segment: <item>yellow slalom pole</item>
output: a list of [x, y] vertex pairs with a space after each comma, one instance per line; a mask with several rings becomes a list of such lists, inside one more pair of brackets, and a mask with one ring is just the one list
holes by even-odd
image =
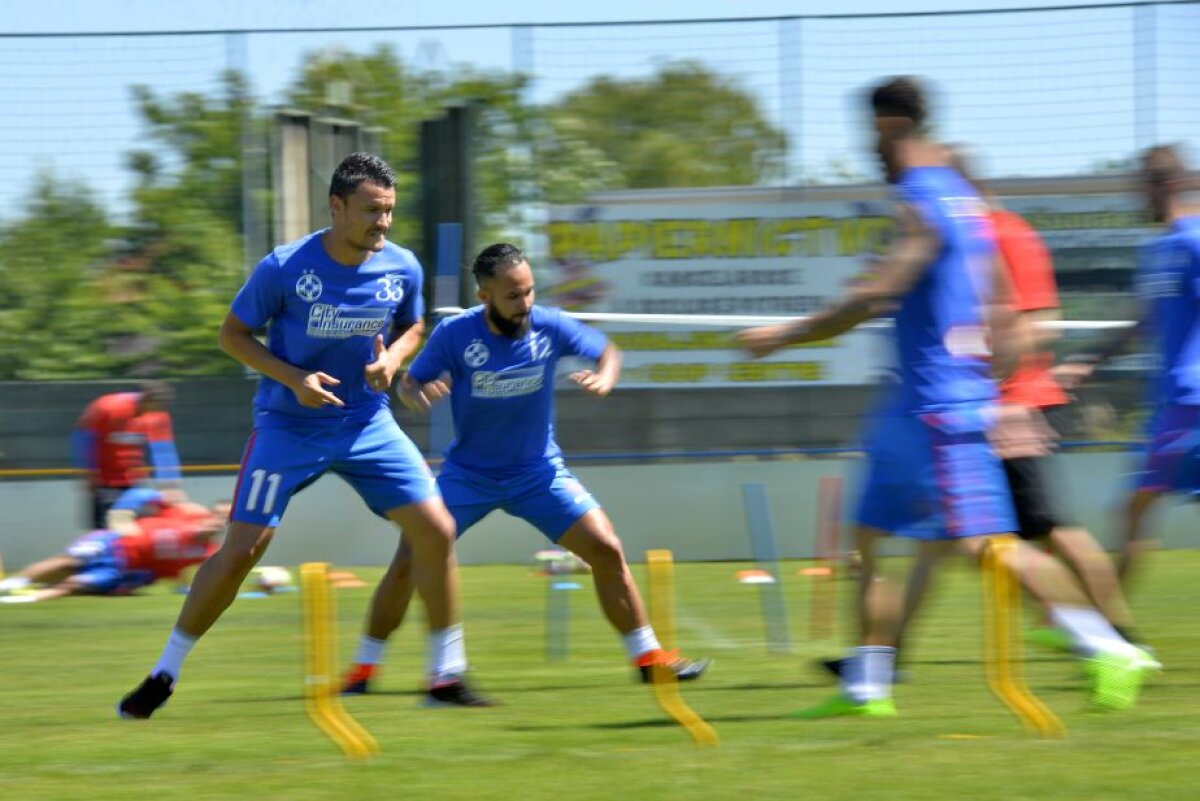
[[305, 695], [306, 711], [314, 723], [341, 748], [347, 758], [364, 758], [379, 751], [379, 746], [372, 736], [348, 714], [341, 703], [336, 670], [336, 609], [335, 600], [329, 584], [327, 563], [306, 563], [301, 566], [301, 586], [305, 659]]
[[984, 591], [985, 629], [985, 671], [990, 689], [1021, 721], [1027, 730], [1046, 738], [1062, 738], [1065, 734], [1065, 727], [1058, 717], [1027, 688], [1021, 670], [1021, 655], [1018, 631], [1020, 623], [1020, 591], [1010, 566], [1018, 543], [1012, 535], [989, 537], [984, 548], [982, 570]]
[[[649, 571], [649, 602], [651, 622], [662, 647], [669, 649], [674, 646], [675, 634], [673, 556], [671, 550], [651, 550], [646, 552]], [[678, 723], [686, 729], [697, 745], [719, 745], [719, 737], [713, 728], [685, 703], [679, 688], [678, 680], [673, 671], [663, 666], [655, 665], [652, 669], [652, 686], [658, 705]]]

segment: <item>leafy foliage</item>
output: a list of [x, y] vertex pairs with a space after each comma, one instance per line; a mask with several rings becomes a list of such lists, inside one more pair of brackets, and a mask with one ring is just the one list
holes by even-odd
[[[271, 116], [256, 106], [247, 76], [229, 70], [221, 75], [219, 92], [160, 95], [144, 85], [130, 89], [148, 144], [129, 153], [127, 163], [136, 180], [128, 220], [118, 224], [84, 187], [42, 173], [33, 187], [26, 214], [0, 229], [0, 278], [7, 290], [0, 309], [0, 380], [231, 374], [241, 369], [217, 348], [214, 335], [244, 275], [244, 135], [248, 124], [261, 139]], [[475, 190], [480, 239], [507, 238], [524, 225], [522, 212], [532, 202], [578, 202], [594, 190], [757, 183], [780, 176], [786, 140], [763, 116], [754, 98], [733, 81], [694, 63], [667, 64], [649, 78], [629, 80], [600, 77], [544, 108], [524, 103], [527, 77], [457, 65], [445, 71], [414, 70], [387, 44], [363, 54], [328, 49], [308, 54], [286, 96], [291, 106], [350, 120], [380, 131], [380, 149], [397, 169], [399, 208], [394, 220], [393, 239], [419, 245], [418, 131], [420, 121], [440, 114], [449, 103], [471, 102], [477, 110]]]

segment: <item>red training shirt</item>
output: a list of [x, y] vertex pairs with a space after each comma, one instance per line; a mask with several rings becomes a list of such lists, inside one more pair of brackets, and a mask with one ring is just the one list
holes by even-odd
[[91, 478], [92, 486], [131, 486], [144, 477], [147, 470], [144, 459], [145, 446], [151, 442], [173, 441], [173, 433], [169, 414], [165, 411], [156, 411], [138, 415], [137, 410], [140, 393], [113, 393], [98, 397], [86, 408], [77, 425], [93, 435], [93, 464], [97, 467]]
[[[1059, 304], [1054, 271], [1049, 252], [1039, 234], [1025, 220], [1015, 213], [1002, 209], [992, 211], [990, 216], [999, 253], [1009, 271], [1016, 309], [1022, 312], [1057, 309]], [[1068, 403], [1067, 395], [1049, 373], [1054, 361], [1053, 353], [1041, 351], [1023, 355], [1015, 371], [1001, 383], [1001, 402], [1035, 408], [1045, 408]]]

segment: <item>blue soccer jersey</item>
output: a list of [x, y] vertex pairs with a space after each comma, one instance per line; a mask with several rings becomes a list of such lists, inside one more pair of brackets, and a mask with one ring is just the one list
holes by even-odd
[[1200, 276], [1200, 215], [1176, 220], [1165, 233], [1141, 249], [1135, 288], [1145, 307], [1145, 317], [1155, 338], [1161, 361], [1161, 372], [1156, 386], [1155, 401], [1161, 404], [1200, 405]]
[[607, 345], [606, 336], [555, 309], [533, 306], [527, 332], [516, 339], [492, 333], [486, 323], [484, 306], [476, 307], [442, 322], [431, 334], [426, 345], [410, 367], [410, 376], [419, 383], [426, 383], [448, 373], [452, 380], [451, 405], [456, 437], [445, 454], [448, 460], [469, 470], [496, 478], [511, 477], [561, 455], [554, 433], [554, 380], [556, 363], [562, 356], [579, 356], [596, 361]]
[[269, 324], [266, 347], [278, 358], [309, 371], [323, 371], [342, 382], [328, 389], [345, 402], [342, 408], [329, 405], [310, 409], [299, 404], [290, 389], [263, 375], [254, 402], [257, 411], [308, 419], [368, 420], [389, 401], [385, 392], [372, 389], [365, 380], [364, 368], [374, 360], [374, 336], [382, 332], [386, 339], [394, 326], [406, 326], [419, 320], [423, 312], [421, 267], [411, 252], [389, 242], [360, 266], [345, 266], [331, 259], [322, 244], [322, 230], [295, 242], [278, 248], [260, 262], [234, 300], [230, 311], [252, 329]]
[[986, 436], [991, 417], [986, 407], [998, 392], [991, 376], [984, 305], [988, 297], [994, 247], [985, 205], [959, 174], [947, 168], [923, 167], [906, 170], [897, 187], [898, 199], [910, 205], [939, 239], [941, 250], [901, 301], [895, 319], [899, 382], [889, 388], [878, 412], [872, 417], [865, 444], [868, 460], [857, 520], [860, 525], [903, 536], [925, 539], [959, 538], [1010, 532], [1016, 527], [1005, 473]]
[[991, 374], [984, 306], [990, 294], [994, 245], [985, 205], [972, 188], [953, 170], [942, 167], [919, 167], [906, 170], [897, 186], [898, 199], [914, 208], [926, 226], [932, 229], [940, 240], [940, 253], [902, 300], [894, 318], [902, 399], [907, 408], [920, 411], [935, 410], [950, 404], [984, 401], [996, 397], [996, 386]]

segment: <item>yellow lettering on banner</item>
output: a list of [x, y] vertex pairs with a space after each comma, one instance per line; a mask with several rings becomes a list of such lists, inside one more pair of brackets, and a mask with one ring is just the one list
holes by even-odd
[[686, 363], [684, 364], [653, 364], [648, 367], [649, 380], [654, 383], [696, 383], [702, 381], [709, 373], [709, 364]]
[[[665, 332], [644, 332], [613, 332], [608, 336], [615, 345], [625, 351], [645, 351], [720, 350], [739, 350], [740, 348], [732, 333], [725, 331]], [[836, 342], [833, 338], [819, 341], [788, 346], [787, 350], [796, 349], [825, 348], [837, 347]]]
[[729, 365], [727, 379], [734, 382], [758, 382], [787, 380], [808, 381], [819, 381], [826, 378], [826, 366], [824, 362], [807, 361], [803, 362], [741, 362]]
[[619, 225], [620, 229], [619, 248], [620, 256], [646, 249], [650, 244], [650, 237], [649, 224], [638, 221], [622, 221]]
[[893, 223], [889, 218], [879, 217], [863, 217], [842, 219], [838, 227], [839, 239], [838, 251], [840, 255], [852, 255], [862, 253], [879, 253], [883, 251], [885, 235], [892, 227]]
[[1147, 225], [1151, 222], [1146, 212], [1139, 210], [1127, 210], [1125, 211], [1060, 212], [1035, 211], [1025, 215], [1032, 226], [1041, 231], [1062, 230], [1114, 229], [1139, 228]]
[[567, 258], [575, 252], [573, 232], [574, 227], [571, 223], [554, 221], [550, 223], [547, 228], [550, 246], [550, 257], [555, 260]]
[[884, 217], [836, 218], [814, 216], [774, 218], [629, 220], [596, 222], [553, 221], [548, 226], [551, 258], [556, 260], [581, 259], [600, 263], [617, 261], [636, 253], [646, 253], [654, 260], [679, 260], [709, 258], [775, 258], [792, 256], [849, 255], [880, 252], [892, 221]]

